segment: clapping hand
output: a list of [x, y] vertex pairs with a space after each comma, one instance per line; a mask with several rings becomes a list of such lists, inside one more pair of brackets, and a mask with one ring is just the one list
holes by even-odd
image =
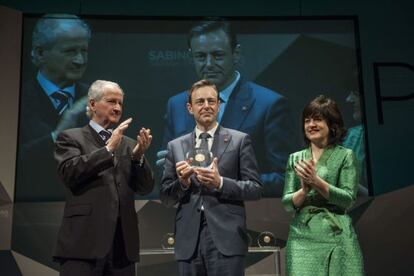
[[165, 159], [168, 153], [168, 150], [162, 150], [158, 151], [156, 155], [157, 155], [156, 166], [159, 167], [163, 168], [163, 167], [165, 163]]
[[300, 177], [302, 186], [305, 192], [308, 192], [311, 187], [315, 183], [318, 176], [317, 177], [316, 170], [316, 165], [313, 159], [309, 159], [311, 160], [302, 160], [298, 162], [295, 166], [295, 170], [296, 174]]
[[195, 171], [197, 178], [201, 183], [202, 184], [211, 189], [218, 189], [220, 186], [221, 181], [221, 177], [218, 170], [218, 160], [216, 156], [213, 160], [213, 161], [209, 167], [205, 168], [196, 168]]
[[152, 140], [151, 129], [142, 128], [137, 136], [137, 143], [133, 150], [132, 155], [133, 155], [133, 159], [138, 160], [142, 157], [145, 152], [149, 147], [151, 143]]
[[60, 132], [67, 129], [76, 127], [78, 123], [79, 118], [85, 117], [85, 111], [88, 101], [88, 100], [87, 96], [84, 96], [84, 97], [76, 101], [71, 108], [65, 110], [65, 111], [62, 115], [60, 120], [56, 128], [52, 133], [52, 137], [54, 141], [55, 141]]
[[129, 118], [118, 125], [118, 127], [113, 131], [111, 136], [107, 144], [107, 148], [110, 152], [114, 152], [121, 142], [124, 131], [128, 128], [129, 124], [132, 122], [132, 118]]
[[186, 188], [188, 188], [191, 184], [191, 180], [190, 178], [194, 171], [193, 167], [191, 166], [192, 158], [191, 158], [187, 161], [181, 161], [176, 163], [176, 172], [179, 180], [182, 185]]

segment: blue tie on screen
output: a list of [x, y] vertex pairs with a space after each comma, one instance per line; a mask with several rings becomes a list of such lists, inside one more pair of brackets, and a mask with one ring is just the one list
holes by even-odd
[[67, 109], [69, 105], [69, 101], [70, 95], [68, 92], [64, 91], [57, 91], [51, 94], [52, 99], [53, 98], [58, 102], [58, 106], [56, 108], [58, 112], [59, 116], [60, 115]]

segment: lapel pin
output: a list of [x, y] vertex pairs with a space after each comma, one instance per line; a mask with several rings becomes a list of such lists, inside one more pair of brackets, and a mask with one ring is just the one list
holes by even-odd
[[246, 105], [245, 107], [244, 105], [242, 108], [242, 111], [246, 111], [247, 109]]

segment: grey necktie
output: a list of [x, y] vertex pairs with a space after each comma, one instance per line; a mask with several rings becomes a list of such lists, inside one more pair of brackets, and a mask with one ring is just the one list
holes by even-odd
[[204, 167], [206, 167], [210, 164], [211, 160], [209, 153], [210, 152], [208, 144], [208, 138], [211, 138], [211, 135], [205, 132], [204, 132], [199, 135], [199, 138], [201, 141], [199, 148], [204, 151], [205, 157], [204, 161], [200, 162], [200, 165]]
[[199, 139], [201, 140], [200, 147], [203, 150], [207, 152], [209, 151], [208, 142], [208, 138], [211, 138], [211, 135], [205, 132], [204, 132], [199, 135]]

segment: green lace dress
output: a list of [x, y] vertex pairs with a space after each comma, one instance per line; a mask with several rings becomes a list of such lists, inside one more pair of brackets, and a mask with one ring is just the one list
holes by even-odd
[[331, 275], [336, 276], [343, 275], [356, 276], [364, 274], [362, 256], [358, 241], [350, 217], [346, 214], [348, 209], [353, 205], [356, 196], [358, 173], [356, 161], [352, 151], [341, 146], [333, 146], [325, 149], [316, 166], [317, 174], [329, 184], [329, 201], [312, 189], [307, 195], [304, 203], [299, 210], [295, 210], [292, 201], [293, 193], [301, 188], [300, 180], [294, 171], [295, 164], [302, 159], [311, 160], [311, 152], [310, 148], [291, 154], [288, 163], [285, 176], [285, 186], [282, 201], [286, 210], [296, 212], [290, 226], [290, 230], [286, 248], [286, 269], [287, 275], [300, 276], [306, 276]]

